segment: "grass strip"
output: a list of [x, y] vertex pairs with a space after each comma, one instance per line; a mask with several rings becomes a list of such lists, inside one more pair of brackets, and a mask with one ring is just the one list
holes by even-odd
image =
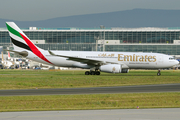
[[0, 70], [0, 89], [31, 89], [40, 88], [66, 88], [87, 87], [96, 87], [115, 86], [119, 86], [138, 85], [142, 85], [159, 84], [163, 84], [180, 83], [180, 71], [178, 70], [164, 70], [161, 72], [162, 76], [157, 76], [157, 70], [132, 70], [131, 69], [129, 73], [122, 73], [118, 74], [106, 73], [101, 72], [101, 75], [84, 75], [85, 70], [77, 70], [57, 71], [35, 70]]
[[136, 109], [138, 105], [140, 109], [145, 108], [175, 108], [180, 107], [180, 92], [175, 92], [173, 93], [143, 93], [123, 94], [102, 94], [82, 95], [60, 95], [40, 96], [16, 96], [0, 97], [0, 110], [1, 112], [10, 111], [33, 111], [54, 110], [77, 110], [98, 109]]

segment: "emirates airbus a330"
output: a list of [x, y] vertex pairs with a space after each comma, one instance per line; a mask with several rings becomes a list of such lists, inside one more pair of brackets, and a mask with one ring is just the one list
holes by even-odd
[[[113, 73], [128, 73], [130, 68], [131, 69], [156, 69], [169, 68], [175, 65], [179, 64], [180, 63], [171, 56], [163, 54], [157, 53], [149, 53], [127, 52], [104, 52], [82, 51], [56, 51], [44, 50], [38, 47], [34, 44], [31, 41], [20, 29], [14, 22], [6, 22], [6, 25], [13, 44], [14, 50], [8, 50], [10, 51], [18, 54], [29, 59], [42, 63], [61, 67], [73, 67], [86, 69], [90, 69], [90, 71], [86, 71], [84, 75], [100, 75], [100, 71], [104, 72]], [[161, 75], [160, 71], [159, 73], [158, 71], [157, 75]]]

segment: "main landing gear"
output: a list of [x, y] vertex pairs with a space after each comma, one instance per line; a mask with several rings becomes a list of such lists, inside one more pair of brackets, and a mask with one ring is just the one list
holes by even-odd
[[85, 75], [100, 75], [100, 72], [98, 71], [87, 71], [86, 70]]
[[159, 68], [157, 75], [158, 76], [160, 76], [161, 75], [160, 70]]

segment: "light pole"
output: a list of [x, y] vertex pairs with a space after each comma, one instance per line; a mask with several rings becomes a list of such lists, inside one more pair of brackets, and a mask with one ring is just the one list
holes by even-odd
[[99, 37], [98, 35], [98, 37], [94, 36], [94, 38], [96, 41], [96, 50], [97, 52], [97, 48]]
[[[103, 51], [105, 51], [105, 26], [104, 25], [100, 25], [100, 28], [104, 30], [104, 34], [103, 43]], [[102, 31], [102, 33], [103, 33], [103, 32]]]

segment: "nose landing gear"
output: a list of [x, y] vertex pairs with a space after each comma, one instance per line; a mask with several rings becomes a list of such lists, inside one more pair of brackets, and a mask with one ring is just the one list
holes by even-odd
[[160, 70], [159, 68], [157, 75], [158, 76], [160, 76], [161, 75]]

